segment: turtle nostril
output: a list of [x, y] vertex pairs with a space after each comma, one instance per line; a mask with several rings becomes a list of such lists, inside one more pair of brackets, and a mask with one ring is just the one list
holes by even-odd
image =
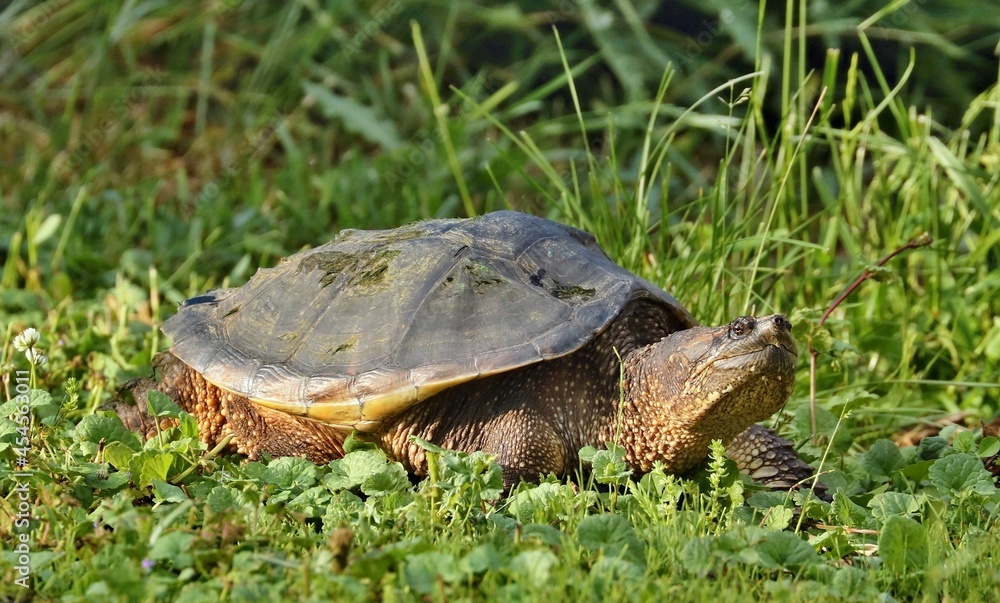
[[774, 319], [775, 324], [781, 329], [789, 332], [792, 330], [792, 326], [789, 320], [785, 316], [781, 315], [776, 315]]

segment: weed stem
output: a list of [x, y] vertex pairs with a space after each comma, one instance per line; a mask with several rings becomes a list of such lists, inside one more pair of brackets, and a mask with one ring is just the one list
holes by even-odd
[[[816, 415], [816, 360], [819, 353], [810, 343], [809, 349], [810, 355], [810, 425], [813, 438], [817, 436]], [[866, 280], [872, 277], [876, 273], [866, 268], [830, 305], [819, 320], [818, 325], [821, 327], [833, 311]], [[907, 242], [884, 257], [877, 263], [878, 268], [883, 266], [897, 255], [907, 250], [928, 246], [933, 242], [933, 238], [927, 233], [923, 233]]]

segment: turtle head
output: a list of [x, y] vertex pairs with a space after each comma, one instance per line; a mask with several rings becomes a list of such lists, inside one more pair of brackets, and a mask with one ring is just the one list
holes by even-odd
[[721, 327], [695, 327], [677, 332], [637, 352], [626, 365], [627, 392], [639, 429], [647, 440], [646, 449], [634, 455], [645, 470], [652, 460], [661, 460], [676, 471], [682, 471], [706, 456], [708, 441], [719, 439], [726, 443], [753, 424], [766, 418], [781, 408], [792, 392], [797, 361], [797, 349], [791, 334], [791, 323], [782, 314], [763, 317], [743, 316]]

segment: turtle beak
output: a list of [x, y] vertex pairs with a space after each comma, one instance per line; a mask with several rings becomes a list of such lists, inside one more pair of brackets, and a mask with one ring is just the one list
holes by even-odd
[[764, 347], [760, 350], [772, 366], [783, 366], [785, 371], [794, 371], [797, 364], [798, 353], [796, 344], [791, 335], [792, 324], [782, 315], [771, 315], [757, 319], [755, 333], [758, 343]]
[[788, 319], [783, 315], [778, 314], [760, 318], [758, 322], [758, 328], [761, 332], [761, 337], [769, 344], [782, 349], [795, 358], [798, 354], [795, 342], [791, 335], [792, 325]]

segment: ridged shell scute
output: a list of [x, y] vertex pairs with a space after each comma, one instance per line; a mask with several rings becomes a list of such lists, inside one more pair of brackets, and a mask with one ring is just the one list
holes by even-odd
[[694, 319], [671, 295], [613, 263], [588, 233], [524, 213], [503, 211], [472, 219], [425, 220], [395, 230], [373, 231], [346, 230], [328, 244], [290, 256], [273, 268], [259, 270], [244, 287], [216, 290], [189, 300], [162, 327], [173, 342], [171, 352], [214, 384], [266, 406], [365, 431], [415, 403], [456, 384], [569, 354], [591, 340], [630, 302], [640, 297], [658, 302], [670, 321], [694, 326]]

